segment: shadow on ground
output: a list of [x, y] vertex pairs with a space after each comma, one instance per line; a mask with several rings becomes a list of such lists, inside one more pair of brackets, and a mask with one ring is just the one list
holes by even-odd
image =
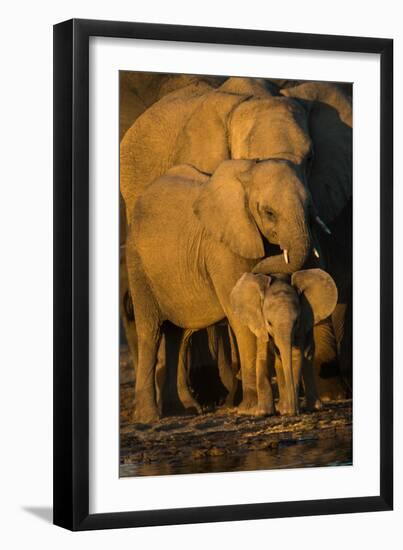
[[45, 507], [39, 506], [25, 506], [21, 508], [26, 512], [31, 514], [44, 521], [48, 523], [53, 523], [53, 508], [44, 506]]

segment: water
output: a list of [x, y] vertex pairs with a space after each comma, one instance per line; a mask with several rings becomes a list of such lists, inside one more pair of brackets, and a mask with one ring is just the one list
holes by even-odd
[[352, 437], [335, 437], [334, 438], [284, 443], [273, 449], [253, 450], [243, 454], [227, 454], [220, 456], [210, 456], [194, 459], [170, 459], [164, 462], [157, 462], [120, 465], [120, 477], [165, 475], [244, 471], [313, 467], [336, 466], [347, 466], [352, 465]]

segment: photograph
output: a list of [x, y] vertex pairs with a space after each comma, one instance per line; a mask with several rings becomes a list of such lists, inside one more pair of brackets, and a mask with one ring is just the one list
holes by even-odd
[[352, 467], [353, 462], [353, 170], [353, 82], [280, 79], [268, 72], [267, 77], [179, 74], [119, 70], [119, 82], [119, 225], [119, 386], [119, 477], [132, 477], [322, 467]]

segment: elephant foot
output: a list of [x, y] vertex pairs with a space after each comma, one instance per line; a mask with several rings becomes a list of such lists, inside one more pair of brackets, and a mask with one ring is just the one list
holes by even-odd
[[190, 391], [183, 392], [179, 391], [179, 399], [187, 414], [202, 414], [202, 408], [195, 398], [191, 395]]
[[318, 393], [320, 397], [323, 402], [343, 400], [347, 398], [348, 393], [344, 385], [344, 384], [339, 376], [325, 378], [319, 377], [317, 381]]
[[321, 410], [323, 408], [323, 404], [321, 400], [322, 399], [317, 398], [317, 399], [308, 400], [304, 400], [303, 404], [303, 408], [310, 412]]
[[142, 407], [136, 406], [134, 411], [132, 415], [132, 423], [136, 423], [149, 424], [153, 423], [159, 420], [161, 416], [157, 407], [155, 406]]
[[296, 410], [292, 410], [289, 406], [280, 401], [279, 401], [276, 408], [278, 413], [282, 416], [294, 416], [299, 414], [299, 409], [298, 406]]
[[243, 396], [241, 401], [238, 407], [239, 412], [242, 414], [250, 414], [249, 410], [258, 407], [258, 395], [255, 388], [248, 387], [243, 390]]
[[222, 402], [217, 406], [215, 408], [222, 412], [227, 413], [233, 413], [237, 411], [237, 407], [235, 405], [235, 399], [233, 395], [228, 394], [224, 400], [223, 402]]
[[191, 403], [189, 403], [183, 404], [186, 412], [188, 414], [202, 414], [203, 412], [203, 410], [201, 406], [195, 401]]
[[332, 391], [328, 391], [322, 392], [320, 394], [320, 398], [323, 403], [328, 403], [326, 402], [345, 400], [347, 395], [345, 391], [344, 390], [336, 391], [330, 390]]
[[243, 408], [240, 404], [236, 409], [237, 414], [242, 415], [249, 415], [249, 416], [253, 415], [253, 407]]
[[220, 407], [220, 408], [225, 409], [234, 409], [235, 397], [233, 394], [228, 394], [224, 401]]
[[254, 415], [253, 411], [257, 409], [258, 407], [257, 402], [256, 404], [256, 399], [248, 398], [244, 398], [237, 408], [238, 409], [236, 409], [239, 414], [248, 415]]
[[274, 406], [266, 405], [257, 405], [257, 406], [251, 409], [249, 414], [252, 414], [253, 416], [260, 417], [271, 416], [275, 414], [275, 410]]
[[226, 402], [224, 402], [216, 407], [217, 410], [224, 412], [230, 412], [237, 409], [233, 406], [235, 405], [231, 405]]

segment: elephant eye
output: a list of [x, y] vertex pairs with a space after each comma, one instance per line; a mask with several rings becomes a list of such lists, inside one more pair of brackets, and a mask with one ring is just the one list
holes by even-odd
[[276, 216], [275, 212], [271, 209], [270, 208], [266, 208], [265, 211], [266, 216], [271, 220], [274, 220]]

